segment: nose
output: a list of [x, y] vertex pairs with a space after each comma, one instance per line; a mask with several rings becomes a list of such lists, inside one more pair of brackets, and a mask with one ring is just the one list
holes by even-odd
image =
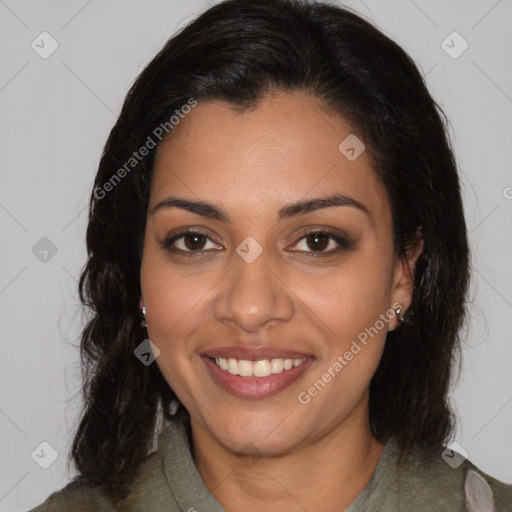
[[248, 333], [255, 333], [272, 324], [289, 321], [293, 316], [295, 311], [292, 296], [292, 292], [283, 281], [277, 270], [270, 267], [264, 251], [254, 262], [248, 263], [237, 256], [234, 266], [217, 287], [218, 293], [214, 302], [214, 315], [217, 320], [235, 326]]

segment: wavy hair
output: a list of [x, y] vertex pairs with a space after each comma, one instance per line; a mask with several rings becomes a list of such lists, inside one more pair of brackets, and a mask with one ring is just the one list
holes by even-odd
[[138, 468], [150, 452], [159, 428], [159, 419], [189, 421], [188, 412], [180, 405], [175, 416], [169, 410], [176, 397], [155, 363], [145, 367], [133, 354], [146, 335], [139, 318], [140, 268], [150, 181], [156, 147], [143, 158], [130, 160], [164, 122], [190, 100], [222, 99], [242, 111], [253, 107], [269, 92], [303, 91], [321, 100], [330, 113], [343, 116], [361, 134], [373, 163], [375, 174], [385, 187], [391, 207], [395, 254], [403, 257], [421, 236], [425, 245], [414, 270], [412, 303], [407, 314], [407, 322], [388, 334], [382, 358], [370, 386], [370, 425], [373, 436], [382, 442], [395, 435], [404, 454], [414, 445], [442, 445], [453, 432], [454, 420], [447, 398], [459, 344], [469, 277], [468, 243], [457, 169], [448, 135], [447, 118], [430, 94], [412, 58], [374, 26], [350, 10], [323, 2], [299, 0], [226, 0], [211, 7], [171, 38], [139, 75], [127, 95], [118, 119], [111, 131], [102, 154], [91, 197], [86, 239], [88, 259], [79, 279], [79, 297], [89, 315], [80, 340], [84, 403], [70, 455], [79, 473], [74, 481], [101, 487], [115, 502], [127, 496]]

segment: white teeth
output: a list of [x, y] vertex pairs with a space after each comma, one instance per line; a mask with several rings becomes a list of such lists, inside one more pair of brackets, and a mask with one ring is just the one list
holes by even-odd
[[253, 366], [254, 366], [252, 361], [243, 360], [239, 360], [241, 361], [238, 361], [238, 372], [240, 376], [242, 376], [249, 377], [253, 375]]
[[271, 362], [271, 370], [273, 374], [276, 373], [280, 373], [283, 371], [284, 367], [284, 360], [282, 359], [272, 359]]
[[295, 359], [279, 359], [279, 358], [270, 360], [266, 359], [257, 361], [242, 360], [221, 358], [215, 358], [215, 362], [217, 366], [233, 375], [239, 375], [243, 377], [266, 377], [272, 374], [277, 374], [301, 365], [307, 358]]
[[253, 363], [253, 372], [254, 376], [259, 377], [265, 377], [271, 375], [270, 361], [268, 360], [261, 360]]
[[239, 374], [238, 367], [238, 361], [234, 359], [228, 359], [228, 372], [234, 375], [238, 375]]

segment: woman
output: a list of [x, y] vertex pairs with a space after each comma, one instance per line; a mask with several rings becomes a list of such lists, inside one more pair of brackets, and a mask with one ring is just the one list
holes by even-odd
[[228, 0], [212, 7], [170, 40], [139, 76], [106, 143], [93, 191], [87, 236], [88, 261], [80, 280], [80, 297], [93, 313], [82, 335], [82, 355], [87, 374], [84, 410], [71, 452], [80, 476], [34, 510], [299, 511], [512, 510], [512, 487], [491, 477], [445, 446], [453, 431], [453, 416], [446, 399], [457, 349], [468, 282], [468, 247], [457, 170], [441, 116], [412, 60], [393, 42], [357, 15], [333, 5], [286, 0]]

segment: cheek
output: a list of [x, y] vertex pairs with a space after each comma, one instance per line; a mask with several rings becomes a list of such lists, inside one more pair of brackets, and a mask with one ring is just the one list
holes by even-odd
[[146, 307], [147, 333], [152, 342], [160, 349], [160, 355], [156, 361], [163, 375], [182, 403], [189, 407], [193, 407], [193, 403], [188, 403], [188, 393], [193, 389], [197, 392], [196, 383], [190, 370], [191, 364], [197, 364], [194, 344], [189, 341], [195, 339], [205, 317], [202, 311], [209, 287], [205, 283], [205, 278], [190, 276], [184, 277], [160, 260], [152, 262], [149, 256], [141, 269], [141, 285]]
[[322, 275], [310, 276], [306, 278], [297, 279], [292, 288], [301, 300], [329, 329], [336, 339], [345, 342], [349, 339], [353, 339], [358, 333], [374, 324], [381, 314], [388, 310], [391, 295], [390, 278], [390, 267], [387, 261], [375, 251], [360, 252], [351, 255], [343, 264]]
[[150, 249], [144, 252], [141, 268], [141, 289], [146, 309], [146, 318], [150, 337], [161, 349], [165, 349], [163, 336], [170, 334], [193, 307], [194, 303], [197, 302], [196, 293], [186, 280], [171, 267], [161, 256], [158, 250]]
[[210, 288], [207, 283], [199, 277], [185, 279], [175, 273], [155, 272], [147, 275], [143, 283], [143, 292], [147, 311], [146, 316], [148, 327], [148, 333], [152, 335], [157, 342], [165, 342], [168, 335], [172, 340], [173, 334], [176, 339], [193, 326], [197, 319], [198, 312], [203, 308]]

